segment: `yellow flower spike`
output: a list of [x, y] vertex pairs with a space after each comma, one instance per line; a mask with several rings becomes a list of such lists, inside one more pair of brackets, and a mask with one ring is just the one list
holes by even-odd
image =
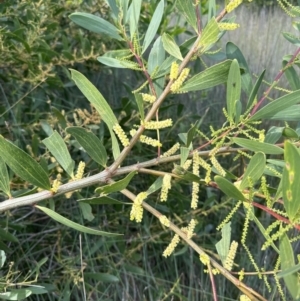
[[81, 161], [79, 162], [81, 163], [79, 163], [75, 177], [75, 181], [76, 180], [82, 179], [84, 172], [85, 166], [85, 162]]
[[60, 179], [55, 179], [53, 182], [51, 190], [54, 194], [55, 193], [57, 192], [59, 187], [60, 187], [61, 183], [59, 180]]
[[141, 93], [142, 98], [144, 102], [154, 103], [156, 99], [157, 98], [153, 95]]
[[180, 241], [180, 238], [178, 234], [175, 234], [175, 235], [168, 246], [163, 253], [163, 256], [166, 257], [170, 256], [173, 252]]
[[226, 30], [234, 30], [240, 27], [240, 25], [236, 23], [229, 23], [223, 22], [225, 23], [219, 23], [218, 25], [219, 29], [223, 31]]
[[142, 205], [143, 201], [147, 198], [147, 193], [145, 192], [140, 192], [136, 197], [132, 206], [131, 212], [130, 215], [130, 220], [136, 220], [136, 222], [140, 222], [142, 221], [143, 213], [143, 209]]
[[160, 223], [165, 226], [168, 227], [170, 226], [170, 222], [168, 218], [164, 215], [161, 215], [159, 218]]
[[[159, 141], [150, 137], [144, 136], [146, 135], [141, 135], [139, 139], [140, 141], [140, 142], [150, 145], [154, 147], [161, 147], [162, 145]], [[130, 135], [133, 136], [134, 136], [136, 132], [137, 131], [133, 129], [130, 131]]]
[[177, 62], [175, 61], [173, 62], [172, 63], [170, 71], [170, 79], [172, 80], [176, 80], [178, 76], [179, 66]]
[[202, 253], [199, 257], [200, 260], [203, 264], [207, 266], [209, 263], [210, 265], [210, 259], [208, 255], [204, 253]]
[[124, 147], [127, 147], [129, 144], [129, 140], [126, 135], [124, 131], [119, 124], [117, 124], [113, 126], [113, 129], [116, 135], [117, 135], [121, 142]]
[[241, 295], [240, 297], [240, 301], [251, 301], [251, 300], [248, 296], [244, 295]]
[[145, 128], [145, 129], [154, 130], [160, 129], [172, 126], [172, 122], [173, 123], [171, 118], [168, 119], [160, 121], [150, 121], [143, 124]]
[[227, 13], [229, 13], [239, 6], [242, 2], [242, 0], [232, 0], [234, 1], [230, 1], [230, 3], [226, 6], [225, 10], [226, 8]]
[[183, 83], [186, 79], [188, 76], [190, 69], [188, 68], [184, 68], [181, 73], [177, 79], [171, 86], [171, 88], [170, 88], [173, 93], [175, 93], [179, 90]]
[[[198, 200], [199, 186], [200, 188], [199, 183], [195, 182], [193, 182], [192, 185], [192, 194], [191, 207], [192, 209], [196, 209], [198, 204]], [[199, 176], [199, 157], [197, 152], [196, 150], [193, 154], [193, 174]]]
[[196, 221], [193, 219], [192, 218], [188, 226], [187, 231], [187, 237], [188, 239], [192, 238], [193, 234], [194, 234], [194, 230], [196, 225]]
[[224, 268], [225, 268], [230, 271], [231, 271], [234, 263], [234, 258], [235, 258], [238, 245], [239, 244], [235, 241], [232, 241], [229, 251], [224, 264]]
[[168, 157], [172, 155], [180, 148], [180, 144], [178, 143], [175, 144], [166, 152], [162, 155], [160, 156], [161, 158]]
[[168, 196], [168, 192], [171, 187], [171, 176], [170, 174], [166, 174], [163, 178], [163, 180], [161, 192], [161, 196], [160, 198], [161, 202], [162, 202], [166, 201]]

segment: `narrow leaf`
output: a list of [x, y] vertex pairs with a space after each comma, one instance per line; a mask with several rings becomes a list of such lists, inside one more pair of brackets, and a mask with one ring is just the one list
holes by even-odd
[[0, 293], [0, 299], [3, 300], [23, 300], [31, 295], [33, 293], [28, 289], [12, 289], [12, 290], [2, 293]]
[[180, 165], [182, 168], [187, 159], [189, 155], [190, 149], [186, 147], [180, 147]]
[[95, 190], [95, 192], [103, 194], [108, 194], [114, 192], [120, 191], [126, 188], [130, 182], [133, 177], [136, 173], [134, 170], [133, 172], [129, 173], [126, 177], [121, 180], [111, 184], [100, 187]]
[[227, 80], [230, 67], [231, 63], [231, 60], [226, 60], [226, 61], [216, 64], [211, 67], [210, 67], [189, 79], [183, 85], [180, 89], [179, 92], [185, 92], [202, 90], [210, 88], [226, 82]]
[[177, 0], [176, 2], [176, 6], [177, 8], [180, 12], [186, 19], [190, 26], [192, 26], [196, 33], [197, 31], [198, 33], [197, 22], [196, 13], [196, 9], [193, 4], [192, 1], [182, 0]]
[[278, 273], [277, 276], [279, 279], [282, 278], [286, 277], [292, 274], [297, 273], [300, 269], [300, 263], [298, 264], [293, 266], [285, 270]]
[[70, 69], [71, 73], [71, 76], [77, 86], [85, 96], [96, 109], [100, 115], [102, 119], [107, 125], [109, 129], [113, 129], [111, 128], [118, 123], [118, 122], [111, 108], [105, 99], [95, 86], [83, 75], [79, 72], [73, 69]]
[[226, 179], [220, 176], [216, 175], [214, 178], [214, 179], [218, 186], [227, 196], [237, 200], [244, 201], [245, 201], [245, 198], [241, 191], [232, 183]]
[[46, 146], [61, 166], [68, 174], [72, 179], [74, 176], [74, 168], [75, 164], [71, 157], [67, 147], [63, 139], [57, 132], [58, 131], [54, 131], [54, 132], [50, 137], [46, 138], [42, 141]]
[[155, 181], [149, 188], [147, 191], [147, 195], [149, 195], [160, 189], [162, 187], [163, 177], [158, 177]]
[[227, 102], [227, 109], [229, 117], [233, 120], [235, 115], [236, 115], [236, 103], [240, 100], [241, 90], [241, 79], [239, 66], [238, 61], [234, 59], [231, 64], [228, 76], [227, 85], [227, 98], [226, 96]]
[[268, 117], [263, 118], [265, 119], [275, 120], [290, 121], [299, 121], [300, 119], [300, 105], [293, 105], [289, 107], [289, 108], [281, 110], [281, 111], [268, 118]]
[[0, 270], [2, 268], [5, 263], [6, 259], [6, 255], [4, 251], [2, 250], [0, 250]]
[[113, 275], [105, 273], [84, 273], [84, 278], [87, 279], [93, 279], [98, 281], [111, 283], [119, 282], [119, 278]]
[[286, 40], [295, 45], [298, 47], [300, 47], [300, 38], [293, 35], [288, 32], [282, 32], [283, 35]]
[[218, 25], [218, 24], [214, 17], [210, 19], [210, 20], [203, 30], [201, 36], [200, 43], [199, 41], [199, 46], [202, 47], [202, 51], [206, 51], [207, 50], [218, 40], [220, 31]]
[[1, 228], [0, 229], [0, 234], [1, 240], [13, 242], [19, 242], [17, 238], [13, 235], [5, 230]]
[[105, 34], [111, 37], [112, 38], [119, 40], [123, 40], [121, 36], [119, 34], [119, 30], [113, 25], [107, 21], [97, 16], [88, 13], [78, 12], [74, 12], [76, 13], [72, 13], [69, 17], [73, 22], [82, 27], [90, 31], [97, 33]]
[[9, 177], [7, 169], [7, 167], [4, 160], [3, 160], [1, 156], [0, 157], [0, 190], [2, 190], [6, 195], [11, 196], [10, 189], [10, 184]]
[[51, 187], [49, 179], [47, 174], [41, 166], [30, 156], [22, 150], [12, 143], [6, 140], [0, 135], [0, 155], [9, 167], [20, 177], [24, 180], [38, 187], [42, 188], [49, 191]]
[[90, 204], [84, 202], [80, 202], [79, 204], [79, 208], [80, 208], [84, 219], [89, 220], [87, 221], [92, 221], [95, 217], [92, 212], [92, 206], [91, 208]]
[[97, 60], [101, 63], [107, 66], [115, 68], [131, 69], [135, 69], [140, 67], [139, 66], [137, 63], [126, 60], [116, 59], [117, 58], [108, 57], [104, 55], [104, 56], [97, 57]]
[[[266, 164], [266, 158], [264, 153], [260, 152], [257, 152], [251, 159], [244, 174], [243, 178], [240, 185], [240, 189], [242, 190], [255, 184], [261, 177], [263, 175]], [[249, 182], [249, 177], [251, 180], [250, 184]]]
[[180, 51], [179, 47], [176, 43], [175, 41], [169, 34], [165, 33], [162, 36], [162, 40], [163, 46], [166, 52], [167, 52], [171, 55], [179, 60], [183, 61], [183, 58]]
[[246, 109], [248, 109], [252, 106], [254, 101], [257, 96], [258, 90], [261, 85], [266, 70], [263, 70], [263, 71], [260, 75], [255, 84], [253, 87], [252, 91], [251, 92], [248, 100]]
[[72, 135], [84, 149], [92, 159], [102, 166], [106, 168], [107, 159], [107, 155], [106, 150], [99, 138], [94, 134], [92, 132], [88, 131], [81, 127], [67, 127], [66, 132]]
[[290, 107], [291, 106], [296, 104], [300, 102], [300, 90], [298, 90], [291, 93], [281, 97], [275, 100], [268, 104], [253, 115], [249, 120], [252, 121], [264, 119], [269, 118], [273, 116], [281, 111]]
[[132, 40], [137, 28], [140, 15], [142, 0], [134, 0], [136, 1], [132, 1], [129, 11], [130, 11], [129, 24], [131, 40]]
[[280, 139], [282, 135], [283, 127], [278, 127], [272, 126], [268, 131], [265, 137], [265, 143], [274, 144]]
[[223, 226], [222, 231], [222, 237], [220, 241], [216, 244], [215, 244], [218, 255], [219, 255], [223, 265], [224, 266], [227, 256], [229, 252], [230, 247], [231, 235], [231, 222], [228, 223]]
[[86, 227], [76, 223], [68, 219], [49, 209], [48, 208], [36, 205], [34, 206], [39, 209], [56, 221], [66, 226], [81, 232], [89, 234], [107, 236], [114, 236], [121, 235], [123, 234], [118, 234], [106, 232], [101, 231]]
[[255, 152], [262, 152], [266, 154], [270, 154], [279, 155], [284, 153], [283, 149], [277, 146], [267, 143], [251, 140], [243, 138], [232, 138], [233, 142], [240, 146], [248, 149]]
[[[279, 244], [280, 256], [281, 266], [281, 270], [285, 271], [286, 270], [291, 268], [295, 266], [294, 253], [294, 252], [287, 236], [285, 232], [280, 239]], [[300, 293], [298, 277], [297, 273], [293, 273], [283, 277], [285, 284], [294, 300], [298, 300], [299, 296], [300, 298]]]
[[119, 10], [117, 6], [116, 0], [106, 0], [106, 1], [110, 7], [112, 11], [113, 15], [116, 20], [117, 16], [118, 18]]
[[283, 171], [282, 184], [283, 192], [283, 196], [284, 206], [290, 220], [293, 221], [297, 215], [299, 211], [300, 207], [300, 168], [299, 170], [300, 155], [297, 148], [290, 142], [287, 139], [284, 144], [284, 153], [285, 167]]
[[289, 66], [288, 68], [285, 68], [288, 62], [284, 60], [282, 63], [283, 67], [284, 73], [293, 91], [300, 89], [300, 80], [298, 75], [296, 71], [293, 66]]
[[158, 37], [154, 43], [152, 47], [149, 55], [147, 69], [149, 74], [151, 75], [154, 71], [155, 69], [160, 68], [165, 59], [165, 52], [162, 41], [161, 37]]
[[145, 36], [142, 49], [142, 53], [144, 53], [152, 41], [156, 34], [162, 19], [163, 14], [164, 10], [164, 0], [161, 0], [157, 6], [151, 20], [146, 33]]
[[145, 117], [144, 114], [144, 103], [142, 97], [140, 93], [136, 93], [134, 94], [136, 102], [137, 103], [140, 115], [141, 122], [142, 120], [143, 122]]

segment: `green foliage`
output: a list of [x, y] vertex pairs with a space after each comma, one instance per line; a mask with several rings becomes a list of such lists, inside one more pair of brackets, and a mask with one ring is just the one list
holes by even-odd
[[[0, 202], [0, 212], [5, 212], [7, 220], [0, 223], [0, 298], [7, 300], [18, 300], [59, 290], [64, 300], [72, 300], [71, 291], [83, 289], [83, 300], [87, 300], [86, 290], [91, 294], [95, 292], [95, 282], [99, 287], [98, 296], [104, 297], [105, 283], [120, 285], [125, 271], [156, 290], [149, 292], [149, 300], [175, 298], [193, 300], [198, 293], [195, 267], [201, 272], [202, 282], [210, 280], [215, 301], [217, 292], [227, 299], [226, 283], [216, 289], [214, 274], [219, 273], [232, 284], [231, 298], [236, 298], [235, 285], [240, 292], [242, 300], [270, 300], [279, 296], [286, 301], [287, 290], [293, 299], [299, 299], [299, 264], [295, 261], [296, 249], [292, 247], [300, 238], [293, 232], [299, 229], [299, 126], [289, 122], [298, 119], [300, 93], [297, 72], [299, 50], [283, 59], [282, 68], [266, 92], [261, 91], [265, 70], [254, 80], [250, 67], [238, 46], [228, 41], [220, 60], [207, 66], [205, 60], [218, 52], [218, 41], [224, 38], [224, 25], [237, 27], [232, 18], [225, 19], [227, 12], [238, 5], [239, 1], [231, 1], [218, 16], [215, 1], [200, 4], [193, 1], [109, 1], [107, 7], [101, 3], [89, 11], [87, 3], [36, 2], [31, 1], [10, 7], [3, 5], [1, 14], [13, 17], [1, 20], [8, 24], [2, 31], [1, 47], [6, 50], [1, 63], [6, 71], [1, 71], [2, 80], [21, 81], [30, 87], [43, 81], [48, 94], [50, 85], [79, 92], [81, 103], [72, 104], [73, 112], [52, 108], [53, 119], [47, 118], [24, 134], [20, 130], [14, 142], [0, 136], [0, 188], [4, 201]], [[54, 226], [55, 233], [46, 251], [37, 242], [38, 254], [49, 253], [55, 244], [55, 258], [63, 270], [61, 278], [51, 287], [42, 277], [48, 257], [28, 265], [29, 272], [18, 283], [12, 264], [7, 267], [8, 246], [23, 242], [16, 233], [28, 234], [31, 227], [44, 230]], [[217, 128], [205, 125], [205, 116], [193, 116], [193, 124], [182, 116], [182, 106], [175, 104], [178, 94], [206, 90], [225, 83], [227, 91], [223, 99], [222, 113], [226, 121]], [[78, 65], [96, 58], [90, 42], [95, 40], [94, 46], [105, 49], [97, 54], [103, 70], [121, 69], [118, 83], [111, 83], [110, 89], [125, 88], [117, 108], [84, 73], [90, 68]], [[189, 249], [189, 291], [187, 295], [177, 287], [181, 277], [169, 269], [174, 258], [187, 255]], [[167, 294], [147, 272], [152, 263], [147, 256], [150, 249], [154, 249], [153, 262], [159, 262], [155, 268], [163, 277], [170, 276], [173, 282]], [[262, 105], [284, 74], [292, 90], [283, 89], [284, 95]], [[37, 221], [45, 219], [46, 224], [25, 222], [27, 215], [20, 217], [18, 211], [25, 205], [34, 205], [31, 213]], [[265, 249], [277, 258], [265, 268], [257, 259]], [[169, 26], [172, 11], [185, 23], [183, 27]], [[120, 291], [110, 287], [105, 298], [121, 299]], [[253, 246], [252, 228], [259, 230], [261, 242]], [[300, 40], [284, 32], [287, 41], [298, 46]], [[271, 126], [264, 120], [282, 120], [284, 125]], [[189, 38], [180, 45], [178, 34], [189, 33]], [[58, 80], [54, 73], [58, 66], [65, 74]], [[203, 26], [201, 16], [207, 12], [209, 21]], [[286, 13], [298, 13], [298, 8], [290, 6]], [[89, 238], [91, 234], [103, 236], [94, 242]], [[256, 275], [257, 283], [242, 277]], [[60, 224], [74, 230], [71, 236]], [[86, 12], [75, 12], [77, 3]], [[16, 14], [16, 7], [25, 9], [23, 14]], [[269, 281], [275, 281], [277, 287], [272, 291]], [[14, 113], [10, 105], [3, 115]], [[35, 254], [29, 249], [27, 256], [33, 260]], [[135, 80], [127, 82], [126, 71]], [[26, 153], [21, 147], [31, 141]], [[87, 267], [83, 257], [92, 259]], [[172, 258], [161, 262], [161, 255]], [[205, 236], [213, 230], [208, 243]], [[146, 299], [144, 293], [135, 299]], [[93, 33], [79, 30], [77, 25]], [[77, 47], [81, 48], [81, 55], [77, 56]], [[77, 247], [77, 231], [81, 232]], [[104, 47], [103, 41], [109, 41], [108, 47]], [[196, 64], [203, 64], [204, 68], [198, 69]], [[63, 20], [67, 26], [58, 26]], [[75, 173], [75, 161], [79, 165]]]

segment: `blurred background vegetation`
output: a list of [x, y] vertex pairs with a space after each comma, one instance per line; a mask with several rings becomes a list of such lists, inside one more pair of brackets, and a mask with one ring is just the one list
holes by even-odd
[[[13, 284], [24, 281], [31, 282], [35, 277], [26, 278], [39, 261], [47, 256], [47, 261], [41, 268], [37, 283], [46, 286], [48, 293], [30, 296], [28, 300], [84, 300], [82, 270], [88, 300], [212, 300], [210, 282], [193, 250], [182, 244], [174, 255], [164, 260], [161, 254], [169, 242], [172, 234], [162, 228], [152, 216], [146, 214], [141, 225], [129, 221], [130, 206], [123, 205], [84, 207], [78, 206], [77, 199], [92, 196], [95, 187], [90, 187], [67, 197], [60, 197], [44, 202], [55, 208], [57, 212], [77, 222], [106, 231], [124, 233], [122, 238], [106, 238], [80, 234], [56, 223], [33, 207], [21, 207], [1, 215], [0, 225], [18, 238], [18, 242], [6, 242], [7, 263], [0, 272], [0, 282]], [[0, 1], [0, 134], [20, 146], [36, 159], [50, 164], [50, 159], [44, 157], [45, 149], [40, 141], [45, 138], [55, 129], [62, 133], [66, 125], [82, 125], [90, 128], [102, 138], [107, 138], [104, 128], [92, 109], [70, 79], [68, 68], [77, 69], [93, 82], [112, 106], [122, 126], [128, 130], [133, 123], [137, 108], [130, 92], [144, 81], [138, 72], [108, 69], [95, 59], [106, 51], [121, 48], [121, 44], [82, 29], [71, 22], [68, 17], [74, 11], [94, 13], [109, 20], [108, 6], [104, 0], [79, 0]], [[240, 29], [224, 36], [220, 47], [224, 47], [227, 41], [232, 41], [240, 47], [255, 77], [266, 67], [266, 80], [272, 82], [280, 68], [283, 55], [293, 52], [295, 46], [286, 43], [279, 31], [292, 31], [291, 19], [277, 6], [276, 1], [257, 1], [242, 6], [236, 12]], [[194, 93], [168, 99], [159, 113], [173, 118], [175, 124], [171, 131], [164, 132], [165, 150], [176, 142], [174, 133], [184, 132], [208, 110], [201, 129], [205, 133], [211, 124], [217, 129], [223, 122], [221, 111], [225, 101], [225, 87], [221, 86], [204, 93]], [[194, 240], [209, 252], [214, 252], [214, 246], [221, 236], [214, 230], [230, 210], [233, 205], [211, 188], [203, 188], [201, 192], [201, 204], [196, 216], [198, 223]], [[185, 226], [190, 219], [190, 186], [174, 183], [168, 206], [157, 204], [158, 195], [154, 195], [148, 202], [169, 216], [179, 225]], [[182, 41], [189, 36], [189, 32], [182, 20], [177, 19], [173, 1], [168, 1], [160, 32], [167, 32]], [[258, 264], [266, 269], [275, 259], [274, 254], [261, 253], [260, 248], [264, 240], [253, 227], [253, 233], [249, 234], [249, 242], [255, 238], [251, 247]], [[77, 163], [81, 160], [87, 162], [87, 174], [99, 172], [98, 168], [73, 141], [67, 140], [73, 158]], [[217, 280], [219, 300], [237, 300], [239, 292], [220, 276]], [[143, 1], [140, 23], [141, 33], [148, 26], [157, 1]], [[150, 158], [156, 157], [155, 150], [136, 147], [127, 163], [133, 163]], [[139, 175], [139, 181], [132, 183], [130, 189], [135, 193], [146, 190], [154, 180], [151, 176]], [[232, 238], [238, 240], [242, 229], [244, 213], [240, 211], [232, 226]], [[11, 176], [15, 196], [26, 193], [31, 189], [17, 177]], [[262, 292], [266, 289], [263, 283], [254, 277], [248, 277], [246, 283]], [[241, 267], [251, 270], [247, 259], [240, 249], [238, 271]], [[194, 73], [206, 67], [200, 62], [193, 64]], [[239, 167], [239, 162], [228, 162], [234, 170]], [[207, 3], [202, 1], [203, 15], [207, 12]], [[261, 221], [268, 222], [269, 217], [262, 214]], [[204, 58], [205, 64], [212, 64], [211, 58]], [[53, 163], [53, 175], [57, 174], [57, 166]], [[277, 292], [273, 291], [273, 300], [277, 300]], [[119, 200], [128, 201], [116, 194]]]

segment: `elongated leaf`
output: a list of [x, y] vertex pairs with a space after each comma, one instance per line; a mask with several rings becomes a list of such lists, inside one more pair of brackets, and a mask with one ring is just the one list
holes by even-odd
[[189, 147], [193, 140], [197, 130], [202, 123], [203, 122], [203, 118], [202, 118], [196, 122], [189, 130], [187, 134], [187, 139], [186, 146]]
[[300, 41], [299, 37], [297, 37], [287, 32], [282, 32], [283, 35], [285, 39], [289, 41], [291, 43], [299, 47], [300, 47]]
[[208, 23], [205, 27], [202, 32], [201, 37], [199, 44], [199, 47], [200, 45], [202, 51], [206, 51], [218, 40], [220, 31], [218, 25], [218, 24], [214, 17], [210, 19]]
[[283, 127], [278, 127], [272, 126], [268, 131], [265, 138], [265, 143], [274, 144], [280, 139], [282, 135]]
[[231, 60], [226, 60], [226, 61], [216, 64], [211, 67], [210, 67], [189, 79], [183, 85], [179, 90], [179, 92], [185, 92], [202, 90], [210, 88], [226, 82], [228, 77], [229, 69], [231, 64]]
[[277, 99], [268, 104], [253, 115], [250, 119], [250, 121], [252, 121], [264, 119], [269, 118], [273, 116], [283, 110], [288, 108], [293, 105], [297, 104], [300, 100], [300, 90], [298, 90], [291, 93]]
[[123, 234], [118, 234], [101, 231], [83, 226], [72, 221], [64, 217], [48, 208], [36, 205], [35, 207], [39, 209], [56, 221], [66, 226], [74, 229], [81, 232], [89, 234], [107, 236], [114, 236], [121, 235]]
[[140, 15], [142, 0], [134, 0], [136, 1], [132, 1], [129, 11], [130, 11], [129, 23], [131, 40], [132, 40], [137, 28]]
[[233, 142], [240, 146], [248, 149], [255, 152], [262, 152], [266, 154], [271, 154], [278, 155], [283, 154], [284, 151], [280, 147], [267, 143], [251, 140], [243, 138], [232, 138]]
[[223, 226], [222, 231], [222, 237], [220, 241], [216, 244], [215, 245], [216, 249], [221, 260], [223, 265], [224, 266], [227, 256], [229, 252], [230, 247], [231, 235], [231, 222], [228, 223]]
[[186, 147], [180, 147], [180, 165], [182, 168], [187, 159], [189, 155], [190, 149]]
[[133, 172], [129, 173], [126, 177], [121, 180], [111, 184], [100, 187], [95, 190], [97, 193], [106, 194], [108, 194], [114, 192], [120, 191], [126, 188], [130, 182], [133, 177], [136, 173], [134, 170]]
[[123, 23], [126, 24], [127, 22], [127, 18], [128, 6], [129, 0], [120, 0], [119, 2], [119, 6], [122, 12], [123, 18]]
[[144, 102], [142, 98], [142, 95], [140, 93], [136, 93], [134, 94], [136, 102], [137, 103], [140, 115], [141, 121], [144, 121], [145, 116], [144, 115]]
[[129, 204], [127, 205], [132, 205], [132, 203], [127, 203], [119, 201], [107, 196], [99, 196], [101, 197], [96, 197], [83, 199], [79, 199], [78, 202], [83, 203], [87, 203], [93, 205], [110, 205], [115, 204], [120, 205], [124, 205]]
[[6, 195], [11, 196], [10, 189], [10, 184], [9, 177], [6, 164], [5, 163], [1, 156], [0, 157], [0, 190], [2, 190]]
[[147, 69], [149, 74], [152, 74], [156, 68], [161, 67], [161, 66], [165, 59], [165, 52], [162, 41], [161, 37], [158, 37], [154, 43], [151, 50], [149, 55]]
[[296, 71], [293, 66], [289, 66], [288, 68], [284, 69], [288, 62], [286, 61], [284, 61], [282, 62], [284, 73], [293, 91], [300, 89], [300, 80], [298, 75]]
[[119, 10], [117, 6], [116, 0], [106, 0], [106, 1], [110, 7], [112, 11], [113, 15], [113, 16], [115, 19], [118, 18]]
[[112, 58], [112, 57], [101, 56], [96, 59], [101, 63], [107, 66], [115, 68], [134, 69], [139, 68], [138, 64], [134, 62], [121, 60], [119, 59]]
[[177, 8], [180, 12], [186, 19], [190, 26], [192, 26], [195, 31], [198, 32], [197, 24], [197, 20], [195, 10], [195, 8], [192, 2], [193, 1], [181, 0], [177, 0], [176, 2], [176, 6]]
[[149, 188], [147, 191], [147, 195], [149, 195], [160, 189], [162, 187], [163, 177], [158, 177], [155, 181]]
[[249, 109], [252, 105], [254, 101], [257, 96], [257, 94], [258, 90], [261, 85], [266, 70], [263, 70], [263, 71], [260, 75], [255, 84], [251, 92], [248, 100], [246, 109]]
[[235, 115], [236, 115], [236, 103], [240, 101], [241, 89], [241, 79], [239, 66], [238, 61], [234, 59], [231, 64], [228, 76], [227, 85], [227, 109], [229, 117], [233, 120]]
[[88, 131], [81, 127], [68, 127], [65, 131], [75, 137], [79, 144], [80, 144], [93, 160], [100, 164], [101, 166], [106, 167], [107, 159], [107, 155], [106, 150], [99, 138], [94, 134], [92, 132]]
[[179, 47], [176, 43], [174, 39], [169, 35], [166, 33], [165, 32], [162, 36], [162, 40], [163, 46], [166, 52], [167, 52], [171, 55], [179, 60], [183, 61], [183, 58], [180, 51]]
[[241, 191], [232, 183], [226, 179], [220, 176], [216, 175], [214, 178], [214, 179], [218, 186], [227, 196], [237, 200], [245, 201], [245, 198]]
[[120, 153], [120, 150], [117, 138], [112, 129], [109, 129], [111, 137], [112, 142], [112, 146], [113, 156], [115, 160], [119, 157]]
[[[281, 270], [285, 271], [295, 266], [294, 253], [290, 241], [289, 243], [289, 239], [287, 236], [285, 232], [280, 239], [279, 244], [280, 255], [281, 265]], [[290, 293], [293, 298], [293, 300], [299, 300], [300, 296], [299, 282], [297, 273], [293, 273], [287, 275], [283, 277], [285, 283]]]
[[283, 191], [283, 196], [284, 206], [289, 217], [291, 221], [295, 218], [299, 211], [300, 207], [300, 168], [299, 170], [300, 155], [297, 148], [290, 142], [286, 139], [284, 146], [284, 151], [285, 167], [283, 171], [282, 185]]
[[12, 290], [2, 293], [0, 293], [0, 299], [3, 300], [23, 300], [31, 295], [33, 293], [28, 289], [12, 289]]
[[[240, 185], [240, 189], [243, 190], [247, 187], [254, 185], [261, 177], [263, 175], [266, 164], [266, 158], [264, 153], [260, 152], [257, 152], [251, 159], [245, 172], [242, 180]], [[249, 183], [249, 178], [251, 179], [251, 183]]]
[[113, 275], [105, 273], [84, 273], [84, 278], [87, 279], [93, 279], [98, 281], [112, 283], [119, 282], [119, 278]]
[[156, 34], [162, 19], [163, 14], [164, 10], [164, 0], [161, 0], [157, 6], [151, 20], [149, 25], [143, 42], [142, 53], [144, 53], [152, 41]]
[[292, 266], [292, 267], [278, 273], [277, 276], [280, 279], [295, 273], [299, 271], [300, 269], [300, 262], [299, 264]]
[[111, 130], [115, 124], [116, 125], [118, 122], [111, 108], [105, 99], [95, 86], [82, 74], [74, 69], [70, 69], [72, 78], [77, 86], [85, 96], [96, 109], [100, 115], [102, 119], [107, 125]]
[[244, 74], [242, 74], [241, 78], [242, 88], [246, 93], [249, 96], [251, 92], [252, 88], [252, 80], [248, 65], [241, 50], [233, 43], [229, 41], [226, 45], [226, 57], [229, 59], [237, 59], [238, 62], [241, 69], [245, 70]]
[[1, 228], [0, 229], [0, 236], [1, 240], [13, 242], [18, 242], [18, 240], [15, 236]]
[[177, 177], [181, 178], [181, 179], [186, 181], [191, 182], [203, 183], [204, 181], [198, 176], [190, 172], [185, 170], [184, 168], [179, 165], [174, 164], [174, 168], [171, 172], [177, 175]]
[[0, 155], [9, 167], [20, 177], [24, 180], [38, 187], [42, 188], [49, 191], [51, 187], [49, 179], [47, 174], [44, 170], [35, 160], [22, 150], [12, 143], [6, 140], [0, 135]]
[[46, 138], [42, 141], [46, 146], [61, 166], [68, 174], [72, 179], [74, 176], [74, 168], [75, 164], [71, 157], [67, 147], [62, 137], [55, 131], [50, 137]]
[[72, 13], [69, 17], [73, 22], [82, 27], [90, 31], [97, 33], [105, 34], [111, 37], [112, 38], [119, 40], [123, 40], [119, 33], [118, 29], [112, 24], [105, 20], [97, 16], [88, 13], [76, 12]]
[[6, 260], [6, 255], [4, 251], [2, 250], [0, 250], [0, 270], [2, 268]]
[[300, 105], [293, 105], [289, 107], [289, 108], [281, 110], [281, 111], [268, 118], [268, 117], [263, 118], [265, 119], [275, 120], [290, 121], [299, 121], [300, 119]]
[[79, 208], [80, 208], [84, 219], [89, 220], [87, 221], [92, 221], [95, 217], [92, 212], [92, 207], [87, 203], [82, 202], [80, 203], [79, 204]]

